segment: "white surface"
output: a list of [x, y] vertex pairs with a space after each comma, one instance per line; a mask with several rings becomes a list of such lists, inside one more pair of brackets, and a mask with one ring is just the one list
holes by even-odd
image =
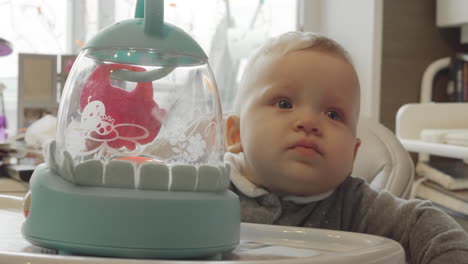
[[20, 181], [18, 181], [8, 177], [0, 177], [0, 194], [5, 194], [18, 196], [22, 196], [27, 192], [28, 188], [29, 188], [27, 183]]
[[390, 263], [395, 264], [404, 263], [404, 251], [398, 243], [389, 239], [363, 234], [307, 228], [275, 226], [242, 223], [241, 230], [241, 246], [229, 255], [240, 260], [230, 261], [175, 261], [122, 259], [74, 256], [67, 256], [48, 254], [46, 250], [31, 245], [22, 238], [20, 231], [21, 225], [24, 220], [22, 212], [22, 199], [16, 197], [0, 195], [0, 263], [23, 264], [32, 263], [37, 264], [76, 263], [99, 264], [124, 264], [189, 263], [253, 263], [348, 263]]
[[[362, 114], [375, 121], [379, 121], [380, 111], [380, 90], [382, 34], [383, 14], [383, 0], [367, 0], [359, 1], [337, 0], [303, 0], [303, 17], [302, 21], [304, 31], [312, 31], [321, 33], [336, 40], [346, 48], [350, 53], [359, 76], [361, 88], [361, 110]], [[314, 18], [309, 18], [306, 16], [314, 16]]]
[[464, 0], [437, 0], [436, 22], [437, 26], [442, 27], [458, 26], [462, 24], [468, 23], [468, 1]]
[[460, 35], [460, 40], [462, 44], [464, 44], [468, 43], [468, 24], [465, 24], [461, 26]]
[[468, 147], [459, 146], [427, 142], [420, 140], [421, 133], [423, 129], [468, 129], [468, 103], [422, 103], [420, 104], [408, 104], [401, 107], [397, 113], [396, 124], [396, 134], [404, 146], [408, 151], [425, 153], [453, 158], [468, 159]]
[[456, 145], [468, 147], [468, 129], [423, 129], [421, 133], [421, 140], [429, 142]]
[[427, 142], [419, 140], [412, 140], [400, 139], [405, 149], [411, 152], [417, 152], [440, 156], [445, 157], [463, 159], [468, 159], [468, 147], [466, 147], [451, 145]]
[[464, 0], [437, 0], [436, 22], [437, 26], [442, 27], [451, 27], [460, 26], [460, 43], [468, 43], [468, 1]]

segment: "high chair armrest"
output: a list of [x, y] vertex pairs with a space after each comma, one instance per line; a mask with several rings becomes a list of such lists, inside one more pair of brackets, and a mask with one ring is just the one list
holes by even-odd
[[436, 155], [448, 157], [464, 159], [468, 158], [468, 147], [426, 142], [421, 140], [421, 133], [423, 129], [468, 129], [468, 103], [422, 103], [418, 104], [408, 104], [401, 107], [398, 111], [396, 117], [396, 135], [406, 149], [413, 152], [421, 152]]

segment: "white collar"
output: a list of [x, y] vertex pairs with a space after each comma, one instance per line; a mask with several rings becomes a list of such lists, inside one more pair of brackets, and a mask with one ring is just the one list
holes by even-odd
[[[234, 186], [238, 189], [245, 195], [251, 198], [256, 198], [269, 193], [268, 191], [256, 185], [246, 178], [244, 173], [245, 163], [245, 156], [243, 152], [237, 154], [226, 152], [224, 156], [224, 161], [230, 163], [231, 167], [230, 179]], [[304, 204], [308, 203], [322, 200], [330, 196], [335, 190], [332, 190], [318, 195], [306, 196], [302, 196], [288, 195], [281, 198], [284, 200], [291, 201], [297, 204]]]

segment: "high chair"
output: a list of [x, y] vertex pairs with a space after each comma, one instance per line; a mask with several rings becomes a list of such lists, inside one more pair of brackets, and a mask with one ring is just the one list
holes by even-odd
[[354, 167], [351, 176], [364, 178], [372, 187], [378, 190], [386, 190], [398, 197], [405, 198], [409, 197], [414, 176], [414, 167], [413, 162], [409, 154], [404, 148], [393, 132], [381, 124], [368, 118], [361, 117], [358, 126], [357, 136], [361, 139], [361, 145], [356, 156]]

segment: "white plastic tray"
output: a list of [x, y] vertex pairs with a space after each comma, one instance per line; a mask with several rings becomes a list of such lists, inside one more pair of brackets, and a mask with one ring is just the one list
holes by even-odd
[[37, 247], [24, 240], [21, 234], [21, 226], [24, 219], [22, 211], [22, 199], [14, 196], [0, 195], [0, 263], [19, 264], [33, 263], [38, 264], [76, 264], [80, 263], [93, 264], [154, 264], [158, 263], [165, 264], [190, 263], [196, 264], [203, 263], [253, 263], [257, 264], [264, 263], [385, 263], [404, 263], [404, 252], [401, 246], [395, 241], [385, 238], [363, 234], [308, 228], [304, 228], [264, 225], [241, 223], [241, 245], [233, 252], [225, 255], [221, 261], [196, 260], [145, 260], [56, 255], [53, 251]]

